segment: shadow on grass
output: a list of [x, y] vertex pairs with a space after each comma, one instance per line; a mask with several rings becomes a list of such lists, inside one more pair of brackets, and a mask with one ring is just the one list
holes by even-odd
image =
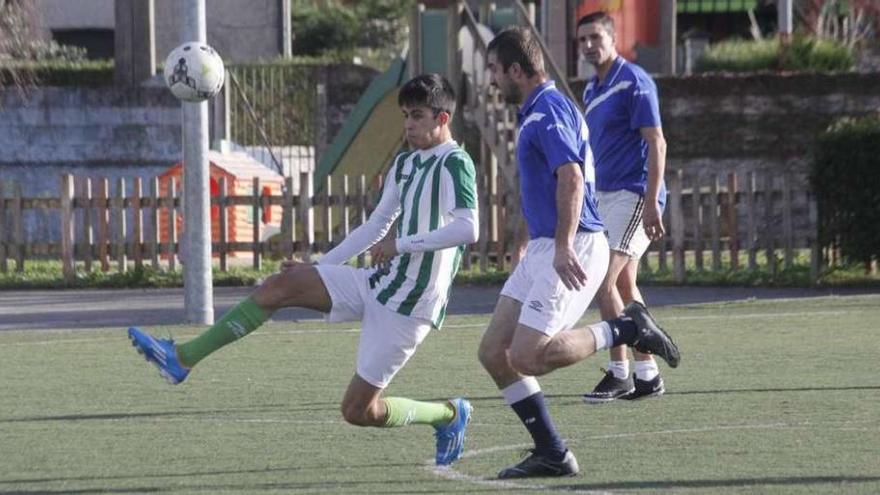
[[546, 489], [557, 491], [596, 490], [655, 490], [659, 489], [668, 490], [704, 488], [724, 488], [774, 486], [802, 486], [828, 484], [857, 483], [873, 483], [880, 482], [880, 476], [809, 476], [807, 477], [772, 477], [754, 478], [686, 480], [640, 481], [605, 483], [594, 483], [555, 485]]
[[[847, 391], [870, 390], [880, 390], [880, 385], [869, 385], [865, 386], [829, 387], [805, 387], [771, 388], [735, 389], [690, 390], [666, 392], [665, 395], [669, 396], [686, 395], [705, 395], [749, 393], [804, 392], [825, 391]], [[487, 402], [502, 401], [498, 404], [504, 405], [500, 395], [484, 396], [468, 396], [467, 399], [472, 402]], [[583, 395], [577, 394], [545, 394], [545, 398], [549, 400], [558, 399], [581, 399]], [[438, 398], [423, 398], [414, 400], [433, 401], [445, 401], [449, 399], [437, 397]]]
[[338, 402], [314, 403], [291, 405], [283, 405], [283, 404], [213, 410], [175, 411], [140, 412], [79, 414], [65, 414], [46, 416], [34, 416], [0, 419], [0, 423], [39, 422], [70, 421], [105, 421], [152, 418], [179, 417], [195, 417], [208, 415], [212, 418], [223, 419], [223, 415], [242, 413], [271, 412], [325, 412], [329, 410], [334, 412], [338, 410]]
[[[399, 490], [385, 489], [382, 493], [444, 493], [448, 490], [424, 488], [419, 490], [412, 485], [413, 479], [405, 479], [393, 480], [380, 480], [252, 483], [254, 484], [208, 484], [118, 488], [92, 488], [53, 490], [0, 491], [0, 495], [23, 494], [54, 494], [58, 493], [73, 494], [112, 493], [155, 493], [181, 491], [180, 490], [212, 493], [222, 491], [233, 491], [237, 492], [252, 491], [280, 490], [291, 491], [299, 490], [312, 491], [347, 491], [365, 489], [369, 485], [410, 485]], [[685, 480], [641, 481], [606, 483], [591, 483], [542, 486], [540, 491], [549, 492], [597, 491], [600, 490], [661, 490], [791, 486], [803, 486], [850, 483], [871, 483], [880, 482], [880, 476], [812, 476], [810, 477], [776, 477], [704, 480]], [[88, 478], [63, 478], [55, 480], [33, 480], [33, 482], [106, 480], [128, 478], [137, 479], [145, 476]], [[509, 487], [504, 486], [494, 487], [476, 487], [468, 492], [500, 492], [509, 491]], [[183, 477], [196, 476], [202, 474], [238, 474], [234, 471], [215, 473], [191, 473], [172, 475]], [[384, 468], [390, 465], [384, 464], [373, 466], [350, 466], [353, 467], [377, 467]], [[156, 477], [168, 477], [168, 475], [156, 475]]]
[[[297, 490], [326, 492], [343, 491], [355, 494], [358, 486], [369, 485], [412, 485], [413, 478], [402, 479], [334, 481], [241, 483], [232, 484], [214, 483], [201, 483], [189, 485], [168, 484], [164, 486], [100, 487], [73, 489], [50, 489], [0, 490], [0, 495], [25, 494], [61, 494], [122, 493], [154, 493], [188, 491], [215, 493], [223, 491], [244, 492], [277, 490], [292, 491]], [[203, 476], [252, 475], [278, 473], [289, 473], [295, 476], [297, 472], [320, 470], [322, 466], [312, 466], [240, 470], [209, 471], [163, 474], [147, 474], [107, 476], [85, 476], [7, 480], [0, 480], [0, 484], [15, 484], [19, 485], [53, 483], [90, 482], [155, 479], [176, 479]], [[391, 467], [411, 468], [415, 471], [423, 466], [419, 463], [373, 463], [369, 464], [353, 464], [336, 467], [343, 470], [360, 469], [378, 469], [385, 470]], [[411, 487], [400, 491], [382, 491], [386, 493], [415, 493]]]

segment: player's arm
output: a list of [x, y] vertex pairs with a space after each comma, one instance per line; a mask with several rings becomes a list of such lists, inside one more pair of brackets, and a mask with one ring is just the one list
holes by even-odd
[[573, 248], [574, 237], [576, 233], [584, 200], [584, 177], [579, 165], [573, 162], [568, 162], [556, 168], [557, 186], [556, 194], [557, 222], [555, 233], [555, 246], [554, 267], [559, 275], [562, 282], [569, 290], [579, 290], [585, 283], [587, 278]]
[[445, 158], [440, 175], [439, 207], [444, 215], [451, 217], [450, 221], [441, 227], [430, 231], [417, 233], [381, 242], [382, 254], [389, 258], [399, 253], [435, 251], [472, 243], [478, 241], [479, 225], [474, 165], [468, 157], [458, 154]]
[[379, 203], [365, 223], [359, 226], [347, 235], [339, 245], [329, 251], [319, 260], [319, 264], [342, 264], [354, 257], [359, 255], [385, 237], [400, 212], [400, 203], [399, 194], [394, 179], [394, 168], [393, 166], [386, 176], [382, 193]]
[[662, 220], [662, 214], [659, 204], [659, 196], [666, 165], [666, 152], [667, 146], [661, 127], [643, 127], [639, 129], [641, 136], [645, 139], [648, 149], [648, 171], [647, 184], [643, 214], [643, 225], [650, 240], [658, 240], [664, 235], [665, 231]]
[[457, 208], [451, 211], [452, 219], [449, 223], [442, 227], [428, 232], [398, 238], [395, 243], [396, 251], [400, 253], [434, 251], [476, 242], [478, 238], [479, 224], [476, 210], [469, 208]]

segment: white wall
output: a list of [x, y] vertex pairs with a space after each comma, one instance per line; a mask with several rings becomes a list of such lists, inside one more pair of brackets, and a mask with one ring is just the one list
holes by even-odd
[[[225, 60], [240, 61], [274, 58], [281, 55], [281, 2], [289, 0], [206, 0], [206, 15], [208, 43], [214, 47]], [[43, 37], [50, 38], [52, 29], [87, 29], [92, 28], [115, 29], [114, 0], [34, 0], [38, 21], [38, 29]], [[162, 63], [166, 55], [180, 43], [180, 18], [177, 7], [183, 0], [154, 0], [155, 10], [155, 41], [157, 62]]]
[[113, 0], [35, 0], [40, 30], [99, 28], [112, 29], [115, 25]]

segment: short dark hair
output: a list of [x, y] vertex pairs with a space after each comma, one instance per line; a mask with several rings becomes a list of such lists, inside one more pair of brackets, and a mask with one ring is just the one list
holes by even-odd
[[597, 23], [603, 26], [609, 34], [614, 34], [615, 28], [613, 19], [607, 12], [601, 11], [596, 11], [581, 17], [577, 24], [578, 28], [583, 25], [594, 23]]
[[488, 52], [494, 52], [504, 71], [508, 70], [513, 63], [518, 63], [526, 75], [531, 77], [537, 74], [543, 75], [545, 74], [543, 53], [539, 42], [529, 29], [516, 26], [504, 30], [492, 39], [488, 46]]
[[441, 112], [445, 112], [452, 116], [456, 105], [456, 98], [454, 90], [448, 80], [440, 74], [430, 73], [416, 76], [405, 83], [398, 92], [398, 103], [401, 107], [406, 106], [410, 107], [421, 106], [429, 107], [434, 111], [435, 115]]

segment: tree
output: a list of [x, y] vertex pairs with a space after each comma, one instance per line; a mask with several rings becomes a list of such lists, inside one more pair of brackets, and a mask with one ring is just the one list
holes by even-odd
[[34, 2], [27, 0], [0, 0], [0, 86], [10, 85], [24, 92], [39, 82], [31, 63], [48, 60], [62, 60], [79, 61], [85, 58], [86, 52], [83, 48], [60, 45], [53, 40], [42, 40], [34, 27], [37, 23]]
[[311, 5], [296, 4], [293, 13], [294, 53], [304, 55], [320, 55], [328, 53], [349, 54], [360, 48], [381, 50], [397, 47], [402, 44], [407, 32], [406, 14], [415, 2], [411, 0], [376, 0], [342, 1], [314, 0]]
[[795, 12], [809, 33], [820, 39], [832, 39], [842, 43], [851, 50], [855, 48], [864, 40], [876, 38], [880, 29], [880, 3], [876, 0], [798, 0], [795, 4]]

